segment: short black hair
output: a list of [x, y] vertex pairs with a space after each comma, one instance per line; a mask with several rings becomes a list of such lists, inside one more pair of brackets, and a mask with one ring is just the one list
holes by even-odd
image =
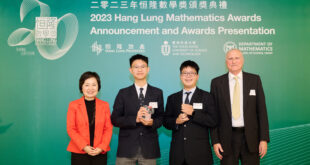
[[79, 80], [79, 89], [81, 93], [83, 93], [82, 91], [82, 87], [85, 81], [90, 78], [94, 77], [97, 81], [98, 85], [98, 91], [100, 91], [101, 87], [101, 83], [99, 75], [95, 72], [87, 71], [88, 72], [84, 72], [81, 76]]
[[130, 58], [129, 63], [130, 61], [130, 66], [132, 66], [132, 63], [136, 60], [141, 60], [147, 63], [148, 66], [148, 57], [145, 56], [140, 54], [135, 54], [137, 55], [134, 55]]
[[198, 75], [199, 71], [199, 67], [197, 63], [193, 61], [189, 60], [188, 60], [186, 61], [185, 61], [181, 64], [180, 69], [180, 73], [182, 73], [182, 70], [187, 67], [190, 67], [195, 69]]

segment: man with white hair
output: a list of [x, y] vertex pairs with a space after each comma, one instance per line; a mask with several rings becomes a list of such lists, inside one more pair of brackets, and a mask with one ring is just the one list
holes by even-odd
[[256, 165], [260, 164], [260, 158], [263, 158], [267, 152], [267, 142], [269, 142], [269, 127], [264, 93], [260, 77], [257, 75], [242, 71], [244, 62], [244, 58], [241, 51], [237, 49], [230, 49], [226, 55], [226, 65], [229, 71], [229, 72], [221, 76], [214, 78], [211, 83], [211, 93], [214, 97], [216, 109], [219, 115], [219, 125], [211, 130], [211, 137], [214, 151], [216, 155], [221, 161], [221, 165], [239, 165], [239, 159], [243, 165]]

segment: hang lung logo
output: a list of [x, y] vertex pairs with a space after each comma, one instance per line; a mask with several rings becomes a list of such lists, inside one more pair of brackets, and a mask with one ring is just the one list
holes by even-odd
[[[48, 60], [55, 60], [60, 58], [66, 54], [70, 49], [74, 43], [76, 39], [78, 32], [78, 21], [75, 15], [71, 13], [68, 13], [59, 18], [50, 16], [50, 10], [49, 6], [43, 3], [38, 0], [23, 0], [20, 9], [20, 18], [22, 23], [27, 14], [35, 8], [38, 7], [40, 8], [40, 16], [35, 18], [35, 29], [20, 28], [11, 33], [8, 39], [8, 45], [13, 47], [18, 46], [25, 46], [30, 44], [35, 41], [35, 44], [41, 56]], [[65, 30], [61, 29], [61, 30], [66, 32], [63, 39], [63, 44], [59, 47], [57, 44], [57, 30], [59, 22], [63, 22]]]

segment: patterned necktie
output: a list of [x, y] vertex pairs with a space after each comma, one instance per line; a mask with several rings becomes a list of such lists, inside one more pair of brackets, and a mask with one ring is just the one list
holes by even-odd
[[188, 104], [190, 103], [189, 98], [189, 94], [190, 96], [191, 92], [185, 92], [186, 96], [185, 102], [183, 103]]
[[238, 77], [234, 77], [235, 81], [234, 91], [233, 96], [232, 113], [232, 115], [235, 120], [239, 118], [240, 116], [240, 85], [239, 87]]
[[139, 99], [140, 106], [143, 106], [144, 105], [144, 101], [143, 88], [140, 88]]

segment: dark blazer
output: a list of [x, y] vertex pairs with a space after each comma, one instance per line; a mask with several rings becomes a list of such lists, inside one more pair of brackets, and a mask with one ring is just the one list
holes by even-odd
[[145, 126], [140, 123], [136, 123], [136, 119], [137, 113], [140, 108], [137, 91], [134, 84], [126, 88], [121, 89], [118, 94], [115, 100], [111, 117], [112, 124], [115, 126], [120, 128], [119, 133], [118, 145], [117, 156], [131, 158], [136, 156], [139, 146], [141, 146], [141, 152], [144, 158], [151, 159], [160, 157], [160, 150], [159, 146], [157, 129], [162, 125], [164, 109], [163, 104], [163, 94], [161, 89], [152, 86], [148, 84], [144, 102], [147, 106], [151, 102], [157, 102], [158, 106], [152, 116], [153, 122], [153, 126]]
[[[264, 93], [260, 77], [256, 75], [244, 72], [243, 73], [243, 110], [244, 120], [245, 134], [245, 138], [248, 148], [250, 152], [258, 152], [259, 141], [263, 140], [269, 142], [269, 129], [265, 99]], [[211, 83], [211, 94], [214, 95], [216, 108], [218, 112], [220, 120], [218, 127], [211, 131], [212, 144], [220, 143], [224, 151], [223, 155], [231, 154], [232, 152], [231, 135], [232, 137], [232, 125], [231, 108], [230, 95], [228, 73], [213, 79]], [[250, 95], [250, 90], [255, 90], [255, 95]]]
[[164, 118], [164, 125], [167, 129], [172, 130], [172, 139], [170, 149], [170, 165], [181, 165], [185, 159], [189, 165], [206, 164], [213, 164], [212, 154], [210, 145], [209, 140], [209, 127], [215, 127], [217, 123], [217, 117], [212, 96], [209, 93], [198, 88], [197, 87], [191, 99], [190, 104], [193, 105], [193, 103], [202, 103], [202, 109], [194, 109], [194, 113], [190, 120], [186, 122], [181, 125], [176, 125], [176, 120], [178, 116], [181, 112], [182, 98], [182, 91], [176, 93], [169, 96], [166, 107]]

